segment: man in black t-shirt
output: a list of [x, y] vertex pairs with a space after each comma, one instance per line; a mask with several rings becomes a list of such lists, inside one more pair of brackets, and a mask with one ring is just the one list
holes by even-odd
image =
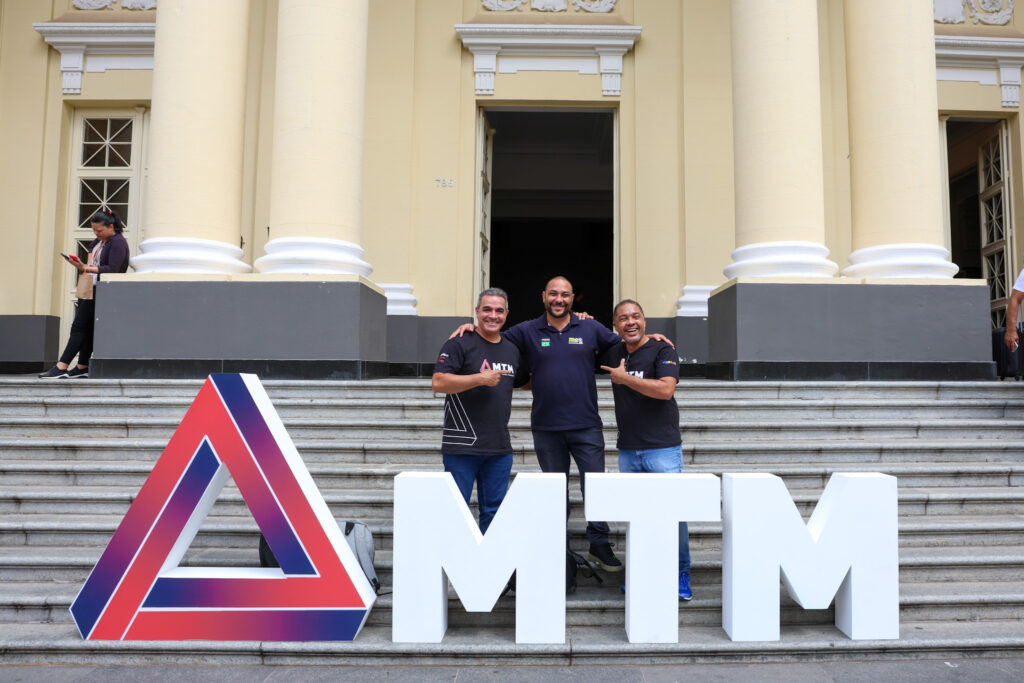
[[[613, 313], [613, 324], [622, 341], [608, 349], [601, 357], [601, 369], [611, 374], [618, 432], [619, 472], [679, 473], [682, 465], [679, 413], [674, 394], [679, 375], [678, 357], [674, 348], [667, 343], [653, 339], [646, 334], [646, 321], [640, 304], [627, 298], [616, 306]], [[679, 528], [679, 598], [691, 600], [689, 539], [687, 523], [681, 521]]]
[[475, 480], [477, 484], [480, 531], [485, 533], [507, 491], [513, 458], [508, 426], [513, 388], [520, 370], [520, 352], [514, 344], [502, 338], [500, 333], [508, 314], [507, 295], [501, 289], [491, 288], [479, 294], [476, 310], [477, 322], [475, 332], [448, 340], [442, 348], [432, 376], [432, 387], [435, 392], [446, 394], [442, 452], [445, 471], [451, 474], [468, 505]]

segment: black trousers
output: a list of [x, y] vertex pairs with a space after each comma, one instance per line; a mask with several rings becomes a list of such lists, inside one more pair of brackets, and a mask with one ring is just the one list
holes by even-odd
[[[580, 474], [581, 490], [585, 497], [586, 473], [591, 472], [603, 473], [605, 469], [605, 457], [603, 431], [600, 427], [566, 431], [547, 431], [533, 430], [534, 446], [542, 472], [566, 474], [567, 482], [570, 466], [570, 454], [576, 463]], [[586, 532], [588, 540], [591, 544], [603, 544], [608, 542], [609, 526], [604, 521], [588, 521]], [[568, 518], [569, 512], [568, 489], [566, 504]]]
[[61, 363], [70, 364], [76, 355], [78, 356], [78, 364], [88, 366], [93, 347], [95, 307], [95, 300], [78, 299], [75, 317], [72, 324], [68, 342], [60, 358]]

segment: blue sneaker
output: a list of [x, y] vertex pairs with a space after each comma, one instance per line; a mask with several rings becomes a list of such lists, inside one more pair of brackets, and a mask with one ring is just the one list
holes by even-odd
[[685, 601], [688, 601], [692, 599], [692, 591], [690, 585], [690, 575], [685, 573], [679, 573], [679, 598]]

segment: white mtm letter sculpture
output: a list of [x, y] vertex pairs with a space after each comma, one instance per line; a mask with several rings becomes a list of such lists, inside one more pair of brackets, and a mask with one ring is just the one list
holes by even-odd
[[587, 518], [627, 523], [626, 545], [626, 629], [629, 641], [635, 643], [678, 643], [678, 524], [682, 521], [717, 521], [721, 519], [721, 489], [719, 479], [711, 474], [640, 473], [614, 474], [586, 474], [585, 514]]
[[447, 629], [447, 575], [468, 612], [490, 612], [511, 576], [516, 571], [516, 643], [565, 643], [565, 591], [564, 578], [566, 553], [565, 514], [565, 476], [561, 474], [518, 473], [486, 533], [482, 535], [451, 475], [443, 473], [400, 473], [394, 480], [394, 552], [392, 641], [440, 643]]
[[897, 489], [895, 477], [877, 473], [837, 473], [831, 477], [806, 527], [782, 480], [771, 474], [723, 474], [723, 627], [733, 641], [779, 641], [779, 574], [793, 599], [806, 609], [826, 609], [835, 596], [835, 626], [852, 639], [895, 639], [899, 637], [898, 544], [897, 531]]

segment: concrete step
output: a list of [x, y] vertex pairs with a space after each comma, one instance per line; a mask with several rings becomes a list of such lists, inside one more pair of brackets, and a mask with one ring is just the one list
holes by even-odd
[[[128, 484], [123, 486], [77, 486], [70, 490], [62, 486], [37, 486], [27, 485], [0, 488], [0, 512], [57, 512], [68, 514], [124, 513], [138, 492], [138, 485]], [[966, 487], [903, 487], [899, 489], [899, 510], [901, 515], [986, 514], [1024, 514], [1024, 486]], [[351, 519], [391, 517], [393, 504], [393, 494], [390, 488], [322, 488], [321, 492], [338, 518]], [[820, 497], [821, 490], [808, 488], [792, 488], [790, 493], [798, 509], [806, 516], [813, 510]], [[237, 489], [231, 488], [222, 492], [217, 507], [241, 514], [247, 509]], [[582, 497], [577, 487], [571, 487], [568, 495], [574, 509], [582, 509]]]
[[[853, 463], [835, 467], [826, 467], [816, 464], [779, 465], [772, 468], [772, 473], [783, 478], [789, 488], [823, 488], [832, 474], [839, 472], [880, 472], [896, 476], [901, 487], [973, 486], [1024, 486], [1024, 461], [1003, 461], [990, 463], [945, 464], [917, 463]], [[74, 460], [14, 460], [0, 459], [0, 498], [5, 488], [29, 485], [58, 486], [94, 486], [111, 485], [140, 487], [152, 470], [153, 463], [148, 461]], [[307, 467], [321, 489], [339, 488], [392, 488], [394, 477], [403, 472], [436, 472], [441, 470], [440, 462], [431, 462], [425, 458], [417, 458], [415, 462], [375, 465], [355, 465], [351, 463], [312, 463]], [[762, 463], [735, 463], [728, 471], [732, 473], [765, 471]], [[687, 473], [711, 473], [720, 476], [723, 472], [721, 467], [687, 465]], [[541, 471], [535, 460], [515, 466], [514, 473]], [[616, 472], [615, 451], [608, 451], [607, 471]], [[578, 473], [574, 468], [569, 477], [571, 486], [579, 481]]]
[[[864, 420], [809, 419], [785, 421], [781, 420], [757, 421], [681, 420], [680, 428], [684, 442], [739, 441], [754, 437], [759, 441], [810, 439], [846, 440], [969, 439], [995, 441], [1024, 441], [1024, 421], [1015, 420], [912, 419]], [[74, 422], [42, 416], [0, 416], [0, 439], [59, 438], [70, 440], [93, 438], [170, 439], [180, 420], [160, 417], [128, 418], [121, 416], [83, 417]], [[440, 440], [440, 419], [409, 419], [381, 420], [336, 419], [332, 420], [293, 419], [283, 421], [292, 439], [395, 440]], [[508, 429], [515, 440], [524, 441], [531, 438], [529, 420], [510, 420]], [[607, 422], [604, 430], [606, 443], [614, 443], [616, 435], [615, 423]]]
[[[984, 621], [1016, 619], [1024, 608], [1024, 581], [1004, 581], [1000, 582], [971, 582], [952, 584], [903, 584], [900, 589], [900, 619], [918, 622], [943, 620], [960, 621]], [[81, 588], [80, 584], [65, 582], [16, 582], [0, 587], [0, 623], [65, 623], [72, 621], [68, 609]], [[620, 589], [623, 578], [607, 575], [602, 583], [580, 577], [576, 591], [566, 596], [566, 622], [568, 626], [605, 626], [622, 628], [625, 624], [625, 593]], [[694, 585], [694, 598], [689, 602], [680, 601], [679, 622], [681, 626], [714, 626], [722, 624], [722, 585]], [[515, 625], [515, 593], [510, 593], [500, 598], [491, 613], [468, 613], [459, 600], [450, 600], [448, 614], [450, 626], [490, 627]], [[831, 625], [835, 620], [834, 609], [807, 610], [800, 607], [780, 583], [780, 623], [785, 626], [801, 624]], [[393, 603], [391, 593], [379, 595], [366, 625], [391, 627]]]
[[[815, 624], [783, 626], [779, 642], [731, 642], [720, 625], [706, 626], [688, 624], [679, 628], [678, 644], [629, 644], [623, 628], [615, 626], [567, 626], [565, 643], [536, 645], [515, 644], [513, 625], [483, 629], [472, 626], [451, 626], [440, 644], [392, 643], [389, 626], [366, 626], [354, 642], [231, 642], [197, 641], [154, 642], [134, 641], [83, 641], [71, 622], [9, 624], [0, 635], [0, 648], [7, 664], [50, 664], [73, 663], [104, 664], [339, 665], [397, 665], [458, 663], [496, 666], [594, 664], [643, 664], [701, 662], [821, 661], [825, 659], [886, 659], [997, 656], [1010, 656], [1024, 651], [1024, 621], [1010, 619], [987, 622], [902, 621], [899, 639], [883, 641], [851, 640], [836, 629]], [[504, 669], [506, 676], [516, 676], [516, 669]]]
[[[829, 419], [872, 420], [902, 418], [933, 419], [948, 417], [960, 419], [1018, 419], [1024, 416], [1024, 399], [1003, 397], [960, 399], [847, 399], [828, 396], [811, 399], [709, 399], [680, 391], [677, 396], [682, 422], [701, 421]], [[0, 415], [26, 417], [44, 417], [75, 421], [87, 416], [117, 415], [128, 418], [163, 417], [181, 420], [192, 400], [191, 396], [105, 396], [100, 409], [94, 396], [62, 396], [0, 395]], [[387, 398], [276, 398], [273, 405], [283, 419], [307, 419], [334, 420], [347, 418], [441, 420], [443, 408], [443, 395], [432, 395], [428, 398], [407, 398], [397, 394]], [[525, 392], [512, 400], [512, 418], [519, 420], [529, 420], [532, 398]], [[614, 404], [609, 392], [604, 392], [599, 400], [599, 409], [604, 420], [614, 421]]]
[[[811, 463], [835, 469], [854, 463], [978, 463], [1021, 462], [1024, 455], [1024, 441], [1006, 440], [992, 441], [973, 438], [968, 432], [955, 439], [852, 440], [805, 439], [761, 441], [751, 434], [745, 439], [740, 435], [736, 441], [696, 442], [687, 438], [682, 445], [685, 466], [720, 466], [724, 468], [755, 463], [772, 469], [780, 465]], [[168, 438], [132, 439], [112, 438], [67, 440], [50, 435], [43, 437], [21, 438], [0, 438], [0, 459], [50, 461], [102, 460], [155, 462], [167, 444]], [[440, 435], [435, 434], [421, 441], [325, 439], [321, 440], [295, 439], [294, 444], [309, 466], [319, 463], [367, 463], [372, 464], [441, 463]], [[513, 438], [512, 446], [516, 464], [536, 464], [531, 441]], [[615, 458], [614, 439], [606, 439], [609, 459]]]
[[[731, 382], [700, 379], [682, 379], [677, 386], [677, 393], [689, 398], [768, 399], [815, 399], [824, 395], [847, 398], [877, 399], [950, 399], [988, 397], [1020, 398], [1021, 385], [1012, 381], [995, 382], [863, 381], [858, 382], [800, 381]], [[202, 380], [186, 380], [90, 379], [71, 382], [64, 380], [41, 381], [33, 376], [0, 376], [0, 396], [123, 396], [146, 397], [163, 396], [194, 397], [202, 384]], [[417, 379], [392, 379], [349, 381], [261, 380], [271, 399], [288, 398], [308, 399], [331, 398], [356, 398], [367, 399], [391, 397], [399, 394], [411, 398], [432, 397], [429, 378]], [[607, 378], [599, 376], [597, 381], [599, 392], [609, 391], [611, 385]]]
[[[979, 548], [1024, 545], [1024, 518], [1019, 515], [927, 515], [916, 517], [903, 517], [898, 521], [900, 548], [963, 547]], [[0, 521], [0, 547], [33, 547], [92, 548], [99, 552], [106, 546], [123, 517], [123, 513], [70, 515], [49, 513], [25, 514], [5, 514]], [[196, 548], [252, 549], [257, 547], [259, 530], [254, 520], [246, 514], [226, 514], [216, 507], [214, 512], [205, 520], [192, 544]], [[691, 551], [720, 552], [722, 548], [722, 528], [719, 522], [691, 522], [689, 526]], [[393, 524], [390, 518], [368, 518], [360, 519], [372, 530], [377, 550], [391, 550], [393, 542]], [[573, 547], [586, 551], [585, 520], [575, 511], [567, 526]], [[612, 522], [610, 539], [620, 550], [625, 548], [625, 526]]]
[[[1024, 546], [968, 547], [912, 547], [900, 549], [900, 583], [1024, 581]], [[0, 546], [0, 582], [49, 581], [84, 582], [102, 551], [100, 547], [46, 546]], [[259, 566], [257, 546], [247, 548], [202, 547], [193, 545], [185, 555], [181, 566], [230, 567]], [[721, 551], [692, 551], [692, 573], [694, 585], [708, 585], [721, 583]], [[390, 549], [376, 552], [375, 566], [382, 585], [391, 586], [392, 559]], [[575, 549], [586, 554], [585, 545], [574, 542]]]

